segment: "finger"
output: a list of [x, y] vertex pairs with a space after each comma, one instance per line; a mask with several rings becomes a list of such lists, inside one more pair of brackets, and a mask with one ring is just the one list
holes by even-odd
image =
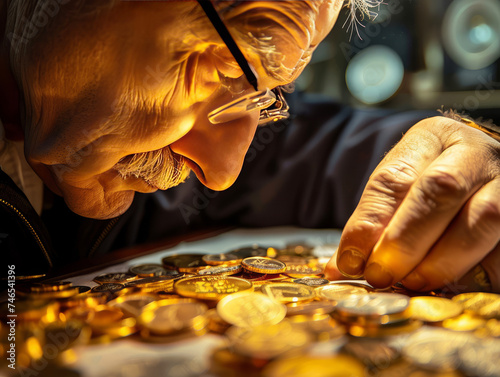
[[390, 151], [371, 176], [368, 182], [357, 207], [344, 228], [339, 246], [337, 265], [340, 271], [347, 276], [355, 278], [362, 276], [366, 261], [374, 246], [410, 189], [417, 179], [422, 171], [441, 153], [442, 143], [437, 137], [421, 128], [414, 128], [408, 132], [402, 140]]
[[481, 158], [469, 150], [466, 145], [456, 145], [445, 150], [425, 171], [414, 184], [384, 231], [380, 239], [374, 247], [365, 270], [365, 279], [376, 287], [380, 288], [389, 286], [401, 280], [421, 262], [428, 252], [441, 236], [471, 195], [482, 186], [489, 177], [483, 170], [484, 161], [475, 161]]
[[491, 283], [492, 292], [500, 293], [500, 243], [498, 243], [494, 250], [488, 254], [484, 260], [480, 263], [486, 272], [490, 283]]
[[337, 250], [334, 255], [330, 258], [326, 266], [325, 265], [324, 275], [326, 279], [331, 280], [340, 280], [345, 279], [345, 275], [342, 274], [339, 270], [336, 263], [337, 259], [338, 247]]
[[487, 184], [474, 194], [450, 225], [444, 234], [419, 264], [402, 282], [408, 289], [427, 291], [448, 286], [455, 286], [459, 280], [472, 268], [481, 262], [500, 241], [500, 204], [497, 200], [500, 196], [500, 178]]

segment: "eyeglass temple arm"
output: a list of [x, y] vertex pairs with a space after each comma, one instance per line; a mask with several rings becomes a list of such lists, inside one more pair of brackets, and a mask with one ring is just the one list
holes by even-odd
[[210, 0], [197, 0], [210, 21], [238, 64], [242, 70], [246, 78], [256, 91], [258, 91], [258, 86], [257, 79], [244, 56], [225, 25], [222, 21]]

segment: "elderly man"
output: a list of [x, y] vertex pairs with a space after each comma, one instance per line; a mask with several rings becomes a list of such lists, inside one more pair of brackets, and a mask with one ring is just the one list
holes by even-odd
[[[0, 5], [4, 49], [0, 62], [1, 118], [6, 132], [1, 159], [3, 188], [0, 196], [2, 249], [9, 249], [9, 258], [32, 273], [53, 265], [207, 224], [229, 221], [244, 225], [296, 224], [310, 226], [345, 226], [338, 257], [338, 269], [332, 261], [326, 270], [327, 277], [362, 276], [379, 288], [401, 281], [410, 289], [428, 290], [452, 283], [482, 262], [495, 290], [500, 290], [500, 182], [500, 141], [459, 118], [435, 117], [418, 122], [417, 114], [361, 116], [330, 103], [309, 103], [297, 98], [290, 108], [297, 114], [288, 131], [273, 125], [272, 139], [251, 163], [235, 186], [220, 195], [214, 192], [230, 188], [239, 174], [258, 125], [288, 116], [282, 92], [302, 71], [314, 49], [331, 29], [344, 2], [340, 0], [282, 1], [172, 1], [156, 2], [101, 0], [4, 0]], [[381, 155], [380, 142], [388, 147], [402, 131], [417, 123], [372, 173], [355, 213], [345, 225], [345, 216], [360, 184], [374, 156]], [[63, 198], [65, 205], [45, 191], [43, 204], [41, 198], [42, 189], [31, 169], [40, 177], [48, 189]], [[207, 190], [193, 180], [172, 189], [186, 179], [191, 169]], [[355, 0], [351, 5], [367, 9], [379, 2]], [[42, 224], [24, 196], [42, 213]]]

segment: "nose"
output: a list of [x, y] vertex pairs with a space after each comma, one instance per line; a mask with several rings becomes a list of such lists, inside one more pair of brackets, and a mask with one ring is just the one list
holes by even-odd
[[200, 116], [198, 116], [192, 129], [183, 137], [170, 145], [172, 151], [189, 159], [188, 163], [201, 182], [210, 189], [218, 191], [225, 190], [233, 184], [240, 173], [246, 153], [254, 136], [258, 123], [259, 111], [252, 111], [242, 118], [228, 122], [215, 125], [209, 122], [208, 117], [209, 108], [199, 112]]

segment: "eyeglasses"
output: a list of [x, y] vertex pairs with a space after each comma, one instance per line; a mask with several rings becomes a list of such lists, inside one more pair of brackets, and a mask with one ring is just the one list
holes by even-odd
[[242, 71], [247, 81], [256, 91], [241, 96], [222, 106], [215, 109], [208, 114], [209, 121], [213, 124], [223, 123], [244, 117], [249, 111], [260, 110], [259, 125], [263, 125], [280, 120], [285, 119], [289, 117], [289, 107], [279, 87], [274, 89], [258, 90], [258, 81], [256, 75], [224, 24], [210, 0], [197, 0], [217, 32], [227, 47]]

